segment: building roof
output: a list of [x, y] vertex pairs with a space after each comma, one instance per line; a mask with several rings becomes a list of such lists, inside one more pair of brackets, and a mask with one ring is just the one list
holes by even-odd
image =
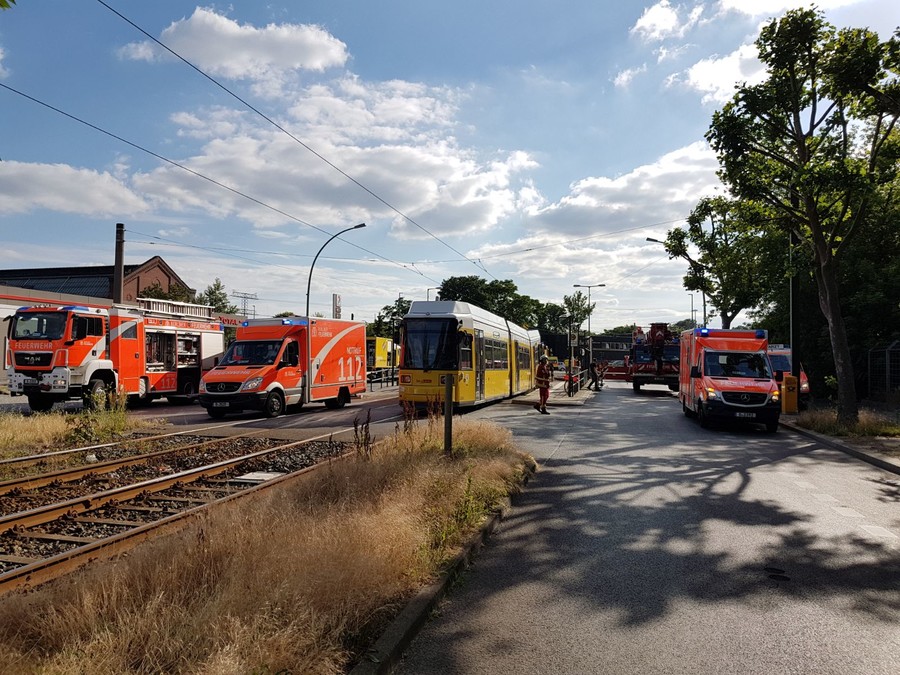
[[[115, 270], [113, 264], [103, 266], [91, 266], [13, 269], [0, 269], [0, 285], [10, 286], [46, 292], [71, 294], [103, 298], [113, 298], [113, 282]], [[161, 257], [156, 256], [140, 264], [124, 264], [124, 275], [126, 281], [133, 275], [156, 266], [162, 266], [171, 277], [186, 288], [189, 288]]]

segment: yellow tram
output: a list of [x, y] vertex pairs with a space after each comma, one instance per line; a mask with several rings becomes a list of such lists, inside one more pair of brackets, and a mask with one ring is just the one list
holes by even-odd
[[524, 393], [534, 388], [534, 378], [541, 338], [537, 330], [527, 330], [470, 303], [438, 300], [434, 301], [414, 301], [402, 322], [399, 374], [399, 398], [401, 403], [422, 407], [443, 402], [447, 375], [453, 376], [453, 407], [470, 407]]

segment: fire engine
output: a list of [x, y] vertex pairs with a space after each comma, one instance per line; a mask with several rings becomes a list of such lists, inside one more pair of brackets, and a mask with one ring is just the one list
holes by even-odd
[[87, 406], [93, 405], [97, 392], [119, 392], [135, 402], [146, 402], [163, 395], [175, 402], [189, 401], [197, 392], [202, 372], [212, 367], [223, 352], [223, 326], [213, 318], [211, 307], [165, 300], [139, 299], [137, 305], [114, 305], [108, 308], [79, 305], [20, 307], [10, 319], [6, 365], [10, 394], [27, 396], [32, 411], [47, 411], [58, 401], [82, 399]]
[[666, 385], [672, 391], [678, 391], [680, 353], [679, 352], [679, 339], [671, 333], [667, 323], [652, 323], [649, 331], [646, 335], [640, 327], [635, 328], [632, 337], [632, 345], [628, 359], [625, 380], [632, 383], [634, 392], [638, 393], [643, 385], [656, 384]]
[[779, 384], [780, 372], [773, 372], [767, 353], [768, 340], [766, 330], [738, 330], [698, 328], [683, 332], [681, 339], [681, 373], [679, 385], [679, 398], [682, 403], [684, 415], [698, 418], [702, 427], [707, 428], [713, 420], [731, 420], [763, 423], [769, 433], [777, 432], [781, 409]]
[[267, 417], [275, 417], [283, 413], [288, 405], [301, 406], [306, 403], [320, 401], [330, 408], [340, 408], [350, 401], [351, 395], [364, 393], [367, 387], [365, 325], [361, 322], [310, 317], [291, 316], [267, 319], [245, 320], [237, 329], [236, 337], [217, 366], [203, 376], [200, 385], [200, 402], [211, 418], [219, 418], [230, 412], [250, 410], [262, 411]]

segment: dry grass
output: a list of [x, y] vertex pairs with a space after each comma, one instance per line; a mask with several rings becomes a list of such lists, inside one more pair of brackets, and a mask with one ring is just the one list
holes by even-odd
[[113, 401], [109, 409], [86, 410], [76, 413], [67, 413], [56, 411], [25, 416], [19, 413], [0, 413], [0, 459], [26, 455], [115, 440], [133, 431], [153, 427], [155, 422], [127, 417], [124, 399]]
[[858, 423], [850, 428], [838, 423], [836, 410], [817, 410], [805, 411], [799, 415], [797, 421], [798, 425], [826, 435], [850, 437], [885, 436], [900, 436], [900, 423], [880, 414], [870, 410], [864, 409], [860, 411]]
[[75, 578], [0, 600], [0, 670], [19, 673], [209, 673], [341, 673], [374, 640], [410, 594], [435, 575], [464, 540], [504, 496], [516, 490], [531, 460], [514, 449], [507, 431], [485, 423], [454, 419], [454, 457], [443, 457], [443, 428], [432, 421], [408, 425], [391, 439], [349, 461], [334, 462], [320, 475], [277, 489], [250, 507], [244, 505], [217, 513], [182, 534], [147, 544], [118, 562], [96, 563]]

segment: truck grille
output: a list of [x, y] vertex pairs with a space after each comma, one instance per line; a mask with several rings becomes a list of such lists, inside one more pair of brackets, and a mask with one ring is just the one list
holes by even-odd
[[28, 352], [17, 352], [15, 355], [15, 362], [17, 366], [26, 367], [49, 367], [52, 361], [53, 352], [40, 352], [36, 353]]
[[763, 405], [767, 402], [768, 395], [764, 393], [736, 392], [723, 392], [723, 399], [726, 403], [735, 405], [758, 406]]
[[238, 382], [219, 382], [215, 383], [211, 383], [207, 384], [207, 392], [211, 394], [228, 393], [232, 393], [238, 391], [242, 383]]

